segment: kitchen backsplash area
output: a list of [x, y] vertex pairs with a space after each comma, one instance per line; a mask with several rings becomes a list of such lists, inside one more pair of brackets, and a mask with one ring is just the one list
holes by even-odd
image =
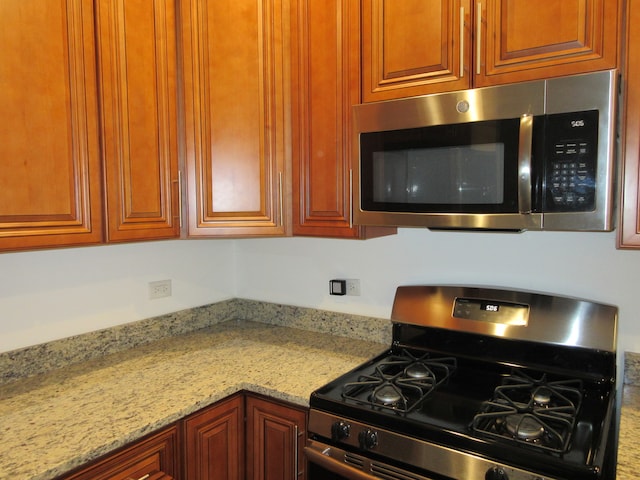
[[388, 345], [391, 339], [391, 324], [389, 320], [365, 317], [306, 308], [241, 299], [232, 299], [205, 306], [193, 308], [54, 341], [6, 352], [0, 354], [0, 385], [10, 381], [34, 375], [156, 341], [171, 336], [189, 333], [226, 321], [247, 320], [375, 342]]

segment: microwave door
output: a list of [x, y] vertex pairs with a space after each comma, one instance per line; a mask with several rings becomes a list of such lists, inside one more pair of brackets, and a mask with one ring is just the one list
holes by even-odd
[[537, 227], [540, 220], [536, 214], [532, 214], [531, 161], [532, 117], [516, 118], [383, 132], [363, 133], [360, 137], [360, 168], [357, 174], [359, 185], [359, 208], [354, 213], [356, 221], [364, 225], [421, 226], [431, 228], [518, 230]]

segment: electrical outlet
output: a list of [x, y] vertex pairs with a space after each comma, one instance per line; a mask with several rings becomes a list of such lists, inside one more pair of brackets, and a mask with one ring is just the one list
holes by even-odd
[[358, 279], [347, 279], [346, 282], [346, 295], [351, 296], [359, 296], [361, 295], [360, 286], [360, 280]]
[[155, 299], [159, 298], [168, 297], [172, 295], [171, 280], [169, 279], [164, 280], [149, 282], [149, 299]]

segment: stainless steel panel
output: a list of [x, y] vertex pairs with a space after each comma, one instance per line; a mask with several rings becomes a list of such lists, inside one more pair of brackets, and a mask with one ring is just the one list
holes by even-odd
[[618, 90], [618, 72], [614, 70], [596, 73], [548, 80], [545, 108], [545, 113], [551, 114], [593, 109], [599, 110], [598, 145], [596, 179], [596, 207], [594, 212], [560, 213], [545, 213], [543, 221], [543, 229], [560, 231], [585, 230], [611, 231], [615, 226], [613, 213], [615, 200], [614, 199], [616, 183], [615, 152], [617, 125], [616, 109]]
[[[436, 229], [503, 230], [611, 231], [614, 227], [616, 105], [618, 71], [611, 70], [601, 72], [554, 79], [475, 89], [357, 105], [353, 107], [354, 121], [352, 156], [353, 160], [353, 223], [358, 225], [424, 227]], [[377, 211], [365, 211], [361, 209], [360, 158], [359, 139], [360, 133], [423, 127], [446, 124], [521, 117], [525, 115], [536, 115], [588, 110], [595, 108], [601, 110], [598, 143], [598, 163], [596, 175], [596, 208], [594, 212], [489, 214], [405, 213]]]
[[544, 101], [545, 81], [523, 83], [451, 92], [357, 105], [353, 108], [355, 129], [358, 133], [394, 130], [448, 124], [500, 119], [519, 118], [524, 115], [539, 115], [544, 113]]
[[[338, 443], [359, 449], [358, 433], [372, 428], [377, 435], [378, 443], [370, 452], [424, 470], [456, 480], [485, 480], [487, 473], [493, 469], [503, 470], [509, 480], [554, 480], [552, 478], [521, 470], [481, 457], [380, 428], [372, 427], [350, 419], [312, 409], [310, 412], [308, 428], [309, 432], [327, 438], [331, 438], [331, 427], [335, 422], [346, 421], [351, 427], [353, 434]], [[371, 459], [364, 450], [361, 455], [354, 454], [335, 446], [331, 446], [310, 439], [307, 446], [340, 462], [348, 462], [350, 457], [357, 457], [358, 462], [351, 462], [352, 466], [359, 463], [365, 473], [375, 475], [376, 466], [385, 467], [383, 463]], [[412, 480], [420, 480], [429, 478], [415, 475], [406, 477]]]
[[[393, 322], [404, 323], [488, 335], [496, 337], [594, 349], [611, 352], [616, 352], [618, 307], [573, 298], [547, 295], [542, 293], [515, 291], [482, 287], [442, 286], [402, 286], [397, 288], [391, 316]], [[510, 321], [497, 314], [494, 321], [486, 320], [463, 318], [454, 315], [453, 310], [457, 299], [469, 299], [481, 301], [507, 302], [519, 305], [527, 305], [529, 309], [527, 321]]]

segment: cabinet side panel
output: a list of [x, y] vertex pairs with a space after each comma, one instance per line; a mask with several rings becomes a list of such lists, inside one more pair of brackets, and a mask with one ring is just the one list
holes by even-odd
[[[617, 239], [618, 248], [640, 248], [640, 85], [637, 79], [640, 74], [640, 30], [636, 28], [627, 28], [627, 49], [625, 75], [623, 83], [623, 104], [624, 112], [622, 126], [623, 137], [622, 142], [623, 147], [622, 162], [622, 184], [620, 208], [620, 226]], [[631, 26], [636, 25], [640, 22], [640, 0], [635, 0], [628, 1], [627, 24]]]

